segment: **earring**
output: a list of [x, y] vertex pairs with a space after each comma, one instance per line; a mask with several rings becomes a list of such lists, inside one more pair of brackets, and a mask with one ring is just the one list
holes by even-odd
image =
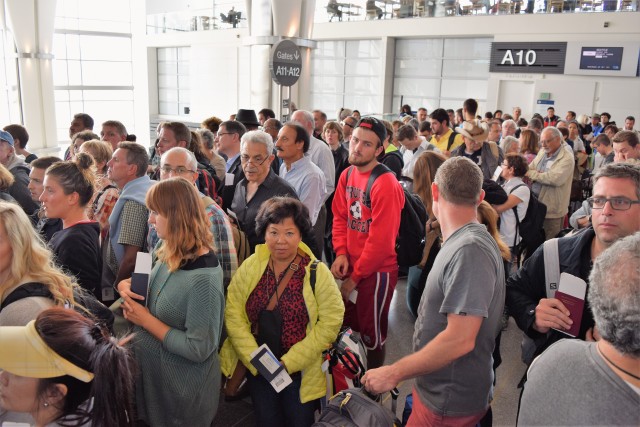
[[43, 405], [44, 407], [48, 407], [49, 405], [49, 403], [48, 402], [44, 402]]

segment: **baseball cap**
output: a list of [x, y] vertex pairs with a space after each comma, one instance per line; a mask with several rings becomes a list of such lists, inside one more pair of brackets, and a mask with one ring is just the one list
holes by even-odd
[[377, 135], [380, 141], [380, 144], [382, 144], [386, 138], [387, 134], [386, 128], [383, 123], [379, 120], [371, 116], [367, 116], [362, 118], [356, 125], [354, 129], [361, 127], [373, 131]]
[[12, 136], [9, 132], [1, 130], [0, 131], [0, 140], [3, 140], [10, 144], [12, 146], [14, 146], [14, 140]]
[[15, 375], [32, 378], [53, 378], [68, 375], [86, 383], [94, 379], [94, 374], [81, 368], [60, 356], [47, 345], [38, 333], [35, 327], [35, 319], [24, 326], [12, 326], [0, 327], [0, 347], [6, 351], [0, 351], [0, 368]]

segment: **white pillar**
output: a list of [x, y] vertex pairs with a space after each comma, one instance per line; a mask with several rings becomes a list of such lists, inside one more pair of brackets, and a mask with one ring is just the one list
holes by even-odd
[[56, 0], [39, 1], [35, 0], [6, 0], [9, 25], [13, 33], [18, 53], [18, 63], [21, 104], [24, 125], [30, 134], [29, 143], [30, 151], [43, 152], [57, 152], [56, 122], [52, 62], [53, 39], [56, 5]]

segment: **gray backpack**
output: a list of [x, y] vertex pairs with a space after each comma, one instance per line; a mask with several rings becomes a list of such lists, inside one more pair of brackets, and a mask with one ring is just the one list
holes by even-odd
[[340, 391], [329, 400], [326, 406], [323, 410], [317, 422], [312, 425], [313, 427], [400, 427], [402, 424], [395, 414], [398, 394], [397, 388], [392, 391], [392, 411], [384, 407], [378, 402], [369, 397], [363, 389], [355, 388]]
[[[555, 293], [558, 288], [560, 277], [559, 255], [558, 248], [558, 239], [554, 238], [544, 242], [543, 247], [543, 252], [545, 273], [546, 295], [547, 298], [554, 298]], [[529, 366], [537, 354], [537, 349], [547, 340], [549, 333], [539, 339], [535, 340], [525, 334], [521, 343], [521, 360]]]

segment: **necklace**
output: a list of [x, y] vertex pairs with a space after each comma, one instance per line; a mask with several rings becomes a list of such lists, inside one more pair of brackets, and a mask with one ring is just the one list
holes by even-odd
[[640, 380], [640, 376], [638, 376], [624, 369], [616, 364], [608, 357], [604, 354], [598, 345], [597, 347], [599, 352], [602, 357], [614, 367], [624, 373], [633, 378], [637, 380]]

